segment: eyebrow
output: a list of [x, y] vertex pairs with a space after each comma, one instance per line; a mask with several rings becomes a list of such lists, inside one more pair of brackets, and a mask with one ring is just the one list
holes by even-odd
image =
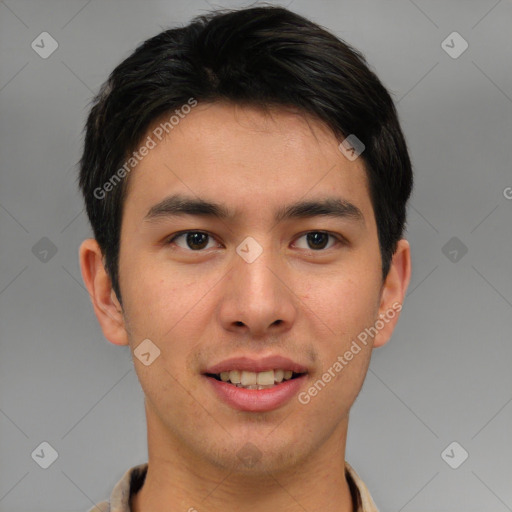
[[[145, 222], [157, 222], [162, 219], [190, 215], [228, 220], [236, 217], [236, 212], [231, 210], [224, 204], [211, 202], [203, 199], [176, 194], [165, 198], [150, 208], [144, 218]], [[274, 218], [276, 223], [291, 219], [323, 216], [353, 220], [364, 224], [364, 216], [361, 210], [351, 202], [337, 197], [327, 197], [322, 199], [300, 201], [277, 208]]]

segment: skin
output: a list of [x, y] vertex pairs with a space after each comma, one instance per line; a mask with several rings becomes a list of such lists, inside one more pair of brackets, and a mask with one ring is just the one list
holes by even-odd
[[[373, 349], [388, 342], [400, 314], [396, 314], [306, 406], [294, 398], [273, 412], [239, 412], [218, 399], [201, 371], [231, 356], [281, 354], [308, 367], [308, 378], [301, 391], [307, 390], [349, 347], [358, 334], [403, 300], [411, 273], [409, 242], [400, 239], [387, 277], [383, 283], [377, 230], [362, 158], [350, 162], [338, 149], [339, 142], [321, 121], [277, 108], [270, 115], [256, 108], [216, 103], [196, 106], [130, 173], [127, 199], [123, 212], [119, 269], [123, 309], [118, 302], [102, 262], [102, 252], [93, 238], [83, 241], [79, 253], [82, 275], [105, 337], [113, 344], [130, 346], [132, 351], [148, 337], [162, 352], [149, 367], [134, 357], [134, 366], [145, 395], [149, 464], [145, 485], [132, 501], [132, 511], [147, 512], [198, 510], [290, 511], [352, 511], [353, 505], [343, 469], [349, 411], [362, 386]], [[150, 208], [168, 195], [178, 193], [224, 203], [238, 214], [230, 221], [189, 215], [150, 222], [142, 220]], [[274, 209], [297, 200], [316, 199], [327, 195], [347, 199], [361, 210], [365, 222], [321, 216], [274, 223]], [[199, 251], [187, 245], [185, 236], [166, 246], [171, 235], [184, 230], [199, 230], [212, 235]], [[263, 253], [250, 265], [236, 253], [236, 247], [249, 235], [263, 247]], [[329, 237], [325, 248], [313, 249], [304, 234], [321, 230], [344, 236], [345, 244]], [[260, 457], [250, 468], [237, 456], [249, 440]]]

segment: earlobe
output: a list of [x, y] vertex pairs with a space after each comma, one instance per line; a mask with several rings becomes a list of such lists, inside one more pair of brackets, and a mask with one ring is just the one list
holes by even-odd
[[409, 283], [411, 274], [411, 266], [410, 247], [407, 240], [401, 239], [397, 244], [397, 248], [393, 256], [389, 271], [382, 288], [381, 299], [378, 315], [380, 329], [375, 337], [373, 346], [374, 348], [382, 346], [389, 341], [397, 323], [402, 306]]
[[95, 313], [104, 335], [111, 343], [119, 345], [128, 345], [128, 339], [125, 327], [122, 309], [112, 287], [111, 280], [105, 268], [103, 259], [101, 249], [95, 239], [87, 239], [82, 242], [79, 251], [79, 258], [82, 276], [85, 285], [89, 293]]

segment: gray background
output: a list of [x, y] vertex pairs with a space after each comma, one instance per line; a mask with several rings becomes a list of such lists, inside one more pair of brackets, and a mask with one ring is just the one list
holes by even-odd
[[[412, 244], [413, 276], [398, 327], [390, 344], [374, 352], [369, 374], [351, 415], [347, 459], [364, 479], [381, 511], [512, 511], [512, 345], [511, 341], [512, 285], [511, 256], [512, 184], [512, 2], [508, 0], [455, 0], [317, 1], [293, 0], [288, 7], [322, 24], [361, 50], [394, 96], [415, 166], [416, 187], [409, 209], [407, 237]], [[127, 347], [115, 347], [103, 338], [81, 278], [77, 255], [80, 242], [91, 234], [75, 182], [82, 142], [81, 133], [90, 100], [110, 71], [144, 39], [211, 8], [207, 1], [93, 1], [0, 0], [0, 227], [1, 231], [0, 298], [1, 343], [0, 374], [0, 512], [83, 511], [109, 496], [113, 486], [129, 467], [147, 460], [143, 397]], [[59, 454], [49, 469], [42, 469], [30, 455], [46, 440]], [[452, 58], [440, 44], [455, 30], [470, 44], [458, 58]], [[30, 46], [46, 30], [60, 46], [45, 60]], [[466, 449], [470, 457], [455, 470], [440, 455], [453, 440], [463, 446], [447, 452], [453, 465]], [[217, 6], [243, 7], [243, 1], [225, 1]], [[446, 44], [459, 51], [461, 42], [451, 38]]]

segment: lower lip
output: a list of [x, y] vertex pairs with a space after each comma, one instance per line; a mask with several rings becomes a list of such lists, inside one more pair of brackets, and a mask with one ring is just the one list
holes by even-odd
[[253, 412], [262, 412], [274, 410], [281, 406], [290, 400], [293, 396], [297, 395], [306, 378], [306, 373], [303, 376], [288, 380], [275, 385], [271, 388], [256, 390], [245, 389], [213, 378], [205, 376], [210, 382], [220, 399], [237, 410]]

